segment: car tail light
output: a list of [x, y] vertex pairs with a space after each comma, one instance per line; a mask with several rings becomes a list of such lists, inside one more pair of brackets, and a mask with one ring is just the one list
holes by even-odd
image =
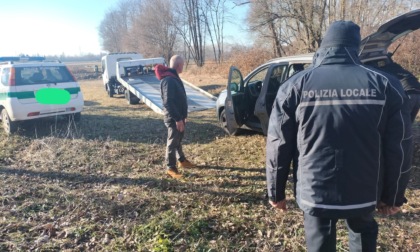
[[15, 86], [15, 68], [13, 67], [11, 67], [9, 78], [9, 86]]
[[66, 65], [67, 70], [70, 74], [71, 75], [74, 82], [76, 82], [76, 78], [75, 77], [68, 67]]
[[37, 116], [40, 115], [40, 112], [31, 112], [30, 114], [29, 112], [27, 116], [29, 117], [33, 116]]
[[75, 107], [70, 107], [72, 108], [66, 108], [66, 112], [73, 111], [77, 110], [76, 109]]

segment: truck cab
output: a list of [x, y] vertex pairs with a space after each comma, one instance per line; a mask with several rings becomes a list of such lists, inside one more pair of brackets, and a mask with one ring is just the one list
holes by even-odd
[[105, 89], [110, 97], [113, 97], [114, 94], [124, 94], [124, 89], [118, 81], [116, 76], [117, 70], [117, 62], [122, 61], [141, 59], [143, 59], [143, 55], [138, 53], [132, 52], [134, 53], [113, 53], [106, 55], [102, 57], [102, 76], [103, 82]]

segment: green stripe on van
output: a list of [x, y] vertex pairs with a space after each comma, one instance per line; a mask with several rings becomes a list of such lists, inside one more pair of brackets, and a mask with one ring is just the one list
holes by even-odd
[[[0, 100], [4, 100], [8, 98], [26, 99], [35, 98], [35, 95], [33, 91], [25, 91], [21, 92], [6, 92], [0, 93]], [[65, 88], [64, 90], [68, 91], [71, 94], [78, 94], [76, 93], [80, 92], [80, 87], [76, 87], [74, 88]]]

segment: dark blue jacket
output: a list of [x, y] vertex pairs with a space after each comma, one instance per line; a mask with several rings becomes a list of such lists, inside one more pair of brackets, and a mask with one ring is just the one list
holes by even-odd
[[357, 56], [357, 49], [341, 46], [320, 48], [314, 57], [314, 66], [297, 74], [282, 85], [277, 95], [270, 118], [267, 139], [266, 168], [269, 199], [275, 202], [285, 199], [285, 188], [293, 155], [298, 155], [296, 197], [299, 207], [305, 212], [314, 216], [330, 218], [348, 218], [373, 211], [378, 201], [382, 201], [389, 205], [401, 206], [405, 202], [404, 194], [408, 181], [412, 152], [412, 143], [411, 126], [407, 98], [399, 81], [392, 76], [361, 64]]

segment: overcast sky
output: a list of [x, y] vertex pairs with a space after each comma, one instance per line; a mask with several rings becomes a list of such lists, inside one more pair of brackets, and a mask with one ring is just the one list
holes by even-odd
[[[116, 6], [119, 0], [7, 0], [1, 2], [0, 7], [0, 56], [15, 56], [22, 53], [32, 55], [60, 55], [63, 53], [67, 55], [83, 55], [88, 53], [99, 54], [101, 51], [100, 42], [98, 34], [98, 27], [104, 16], [107, 11]], [[236, 24], [227, 26], [228, 33], [227, 40], [246, 43], [247, 38], [244, 35], [238, 36], [239, 31], [242, 35], [241, 25], [246, 11], [246, 7], [234, 8], [234, 14], [242, 17], [232, 19]]]

